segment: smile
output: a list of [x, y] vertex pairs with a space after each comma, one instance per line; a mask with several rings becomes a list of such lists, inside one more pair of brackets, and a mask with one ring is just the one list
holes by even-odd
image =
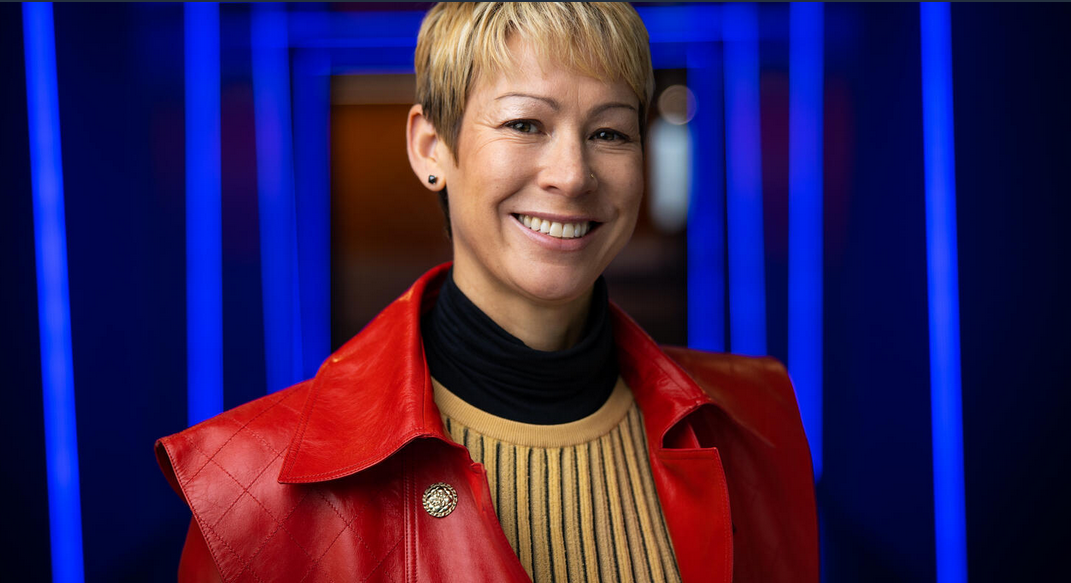
[[571, 222], [558, 222], [529, 215], [513, 214], [513, 217], [520, 222], [527, 228], [533, 231], [539, 232], [560, 239], [567, 239], [580, 238], [588, 234], [593, 227], [598, 224], [593, 221]]

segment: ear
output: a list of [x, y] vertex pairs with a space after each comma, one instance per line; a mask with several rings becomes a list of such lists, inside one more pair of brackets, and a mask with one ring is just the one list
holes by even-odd
[[[432, 123], [423, 113], [421, 105], [417, 104], [412, 106], [408, 114], [406, 135], [407, 139], [407, 151], [411, 166], [419, 181], [428, 189], [436, 192], [445, 188], [446, 181], [445, 174], [448, 165], [442, 163], [440, 159], [442, 151], [439, 147], [440, 139]], [[435, 184], [429, 183], [429, 176], [436, 176]]]

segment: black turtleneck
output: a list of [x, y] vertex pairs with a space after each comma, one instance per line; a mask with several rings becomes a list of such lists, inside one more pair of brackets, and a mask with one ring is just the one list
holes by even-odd
[[451, 269], [446, 278], [434, 307], [422, 320], [422, 333], [426, 358], [432, 377], [464, 401], [490, 414], [515, 421], [543, 425], [567, 423], [586, 417], [600, 408], [610, 396], [618, 377], [618, 371], [609, 312], [607, 287], [602, 276], [596, 281], [587, 323], [581, 339], [573, 347], [559, 351], [542, 351], [530, 348], [497, 324], [466, 297], [454, 282]]

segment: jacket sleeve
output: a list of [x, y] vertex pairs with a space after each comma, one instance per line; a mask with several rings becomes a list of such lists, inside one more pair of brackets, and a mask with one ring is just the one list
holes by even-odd
[[202, 534], [195, 520], [191, 519], [178, 570], [178, 583], [223, 583]]

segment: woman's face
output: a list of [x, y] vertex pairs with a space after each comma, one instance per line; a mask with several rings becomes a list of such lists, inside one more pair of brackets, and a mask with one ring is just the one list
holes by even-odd
[[[543, 60], [523, 42], [513, 42], [515, 66], [510, 74], [479, 80], [470, 93], [459, 131], [457, 165], [440, 143], [453, 234], [455, 279], [471, 292], [494, 295], [507, 294], [540, 304], [555, 305], [586, 297], [596, 279], [626, 243], [633, 232], [644, 186], [643, 159], [639, 128], [639, 99], [623, 81], [609, 84]], [[538, 220], [539, 230], [528, 226]]]

